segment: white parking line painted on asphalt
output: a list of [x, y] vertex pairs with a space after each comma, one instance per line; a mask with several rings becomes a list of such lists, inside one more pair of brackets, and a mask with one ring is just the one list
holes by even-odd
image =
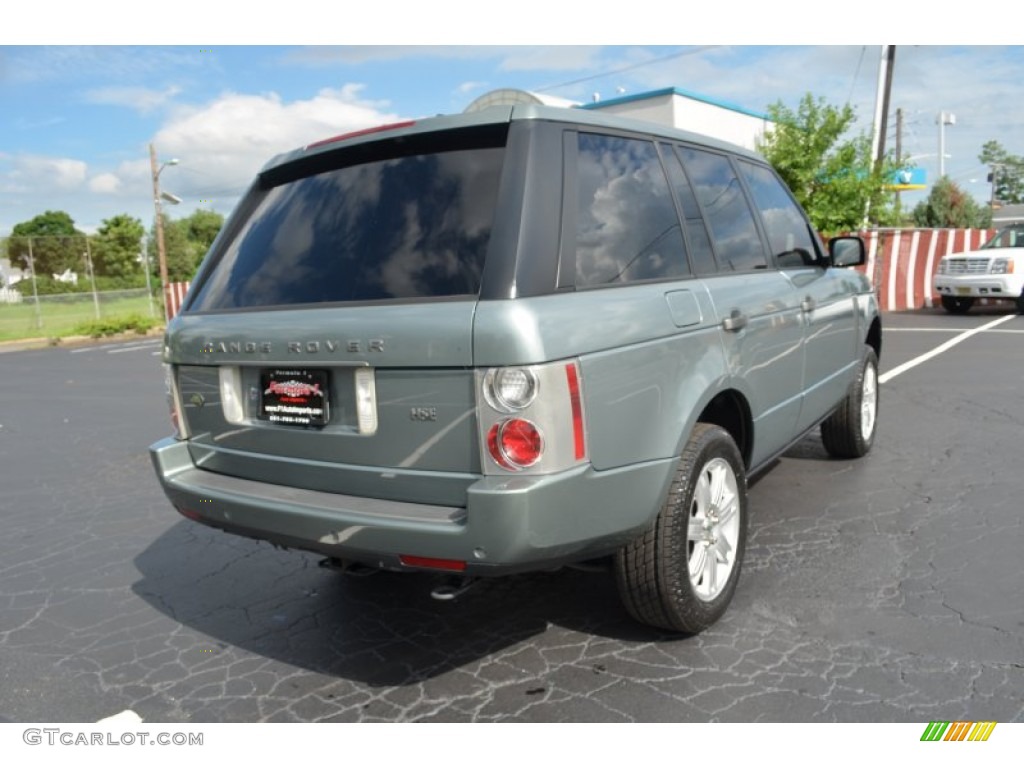
[[1017, 316], [1015, 315], [1005, 315], [976, 328], [964, 332], [929, 351], [879, 376], [879, 383], [884, 384], [899, 375], [941, 354], [956, 345], [975, 335], [987, 331]]
[[119, 346], [121, 343], [115, 343], [113, 344], [98, 345], [81, 347], [69, 350], [71, 354], [77, 354], [85, 352], [91, 352], [113, 348]]
[[140, 349], [160, 345], [163, 341], [160, 339], [149, 339], [141, 342], [122, 342], [107, 344], [81, 347], [69, 350], [70, 354], [78, 354], [88, 352], [106, 351], [110, 353], [118, 351], [127, 351], [130, 349]]
[[151, 349], [154, 347], [159, 347], [161, 342], [157, 341], [153, 342], [140, 343], [129, 346], [125, 346], [108, 350], [106, 354], [116, 354], [126, 352], [137, 351], [147, 349]]
[[[915, 332], [953, 334], [962, 332], [966, 329], [956, 328], [929, 328], [921, 327], [897, 328], [885, 327], [884, 334], [907, 332]], [[1024, 329], [990, 329], [984, 332], [990, 333], [1003, 334], [1024, 334]]]
[[96, 722], [100, 723], [118, 725], [130, 725], [142, 723], [143, 719], [136, 713], [129, 709], [103, 719]]

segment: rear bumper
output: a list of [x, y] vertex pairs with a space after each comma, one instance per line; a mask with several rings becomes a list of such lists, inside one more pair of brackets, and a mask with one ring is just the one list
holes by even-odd
[[154, 444], [149, 450], [159, 479], [171, 503], [186, 517], [226, 531], [375, 567], [404, 570], [400, 555], [466, 562], [465, 574], [492, 575], [545, 568], [610, 553], [642, 532], [659, 509], [677, 464], [672, 458], [597, 473], [590, 465], [547, 476], [482, 477], [468, 489], [466, 508], [382, 500], [282, 486], [214, 473], [195, 467], [186, 442], [168, 438]]

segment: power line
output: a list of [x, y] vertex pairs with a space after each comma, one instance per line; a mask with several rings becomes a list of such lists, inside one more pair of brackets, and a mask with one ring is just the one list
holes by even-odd
[[867, 46], [861, 46], [861, 52], [853, 79], [851, 83], [850, 92], [847, 99], [846, 104], [849, 105], [852, 99], [853, 94], [859, 75], [860, 70], [862, 65]]
[[549, 91], [628, 71], [685, 56], [692, 55], [723, 46], [708, 45], [687, 49], [671, 54], [615, 69], [601, 73], [557, 84], [531, 89], [535, 92], [542, 92]]

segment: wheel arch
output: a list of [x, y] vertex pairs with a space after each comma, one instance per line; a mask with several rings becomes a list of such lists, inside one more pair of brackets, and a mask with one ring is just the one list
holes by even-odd
[[875, 351], [876, 358], [879, 362], [881, 360], [882, 344], [882, 332], [881, 319], [876, 316], [872, 321], [865, 340], [865, 343]]
[[715, 424], [728, 432], [737, 446], [743, 459], [745, 467], [750, 468], [753, 445], [753, 421], [750, 407], [746, 397], [737, 389], [726, 389], [714, 395], [697, 417], [696, 422]]

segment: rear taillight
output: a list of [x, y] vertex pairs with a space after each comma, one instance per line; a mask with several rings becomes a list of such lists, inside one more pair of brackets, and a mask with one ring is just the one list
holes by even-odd
[[537, 463], [543, 453], [543, 440], [537, 427], [529, 420], [513, 418], [505, 420], [492, 426], [487, 437], [487, 447], [492, 458], [503, 468], [513, 470], [523, 469]]
[[542, 365], [493, 368], [478, 372], [478, 407], [484, 469], [487, 473], [520, 472], [539, 474], [561, 471], [586, 462], [587, 458], [581, 379], [578, 361], [563, 362]]
[[177, 439], [187, 439], [187, 426], [184, 420], [180, 396], [175, 378], [174, 369], [172, 365], [164, 363], [165, 387], [171, 422], [175, 432], [173, 436]]

